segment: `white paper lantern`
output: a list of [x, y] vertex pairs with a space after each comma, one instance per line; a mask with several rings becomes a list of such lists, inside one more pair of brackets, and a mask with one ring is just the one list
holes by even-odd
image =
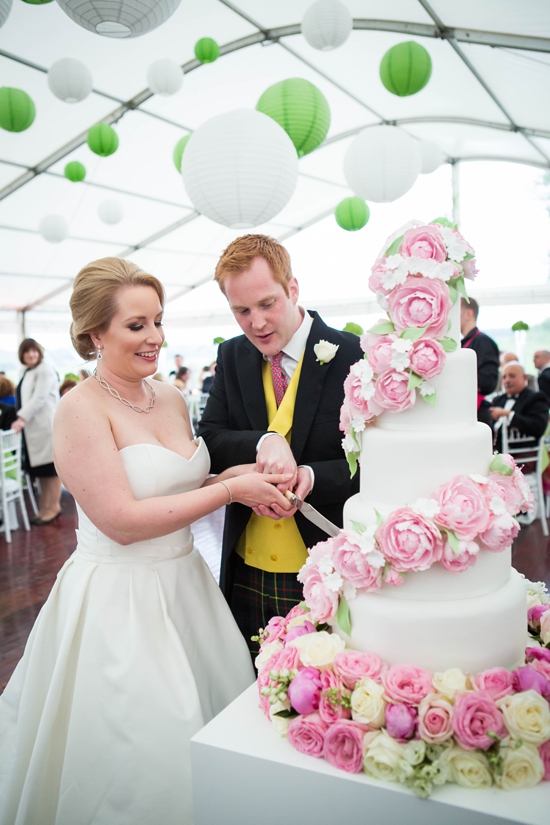
[[124, 218], [124, 210], [120, 202], [113, 199], [109, 199], [101, 202], [98, 207], [98, 214], [101, 220], [105, 223], [111, 225], [119, 223]]
[[211, 220], [229, 227], [240, 229], [255, 227], [270, 220], [281, 211], [290, 199], [296, 187], [298, 174], [298, 157], [292, 141], [283, 129], [271, 118], [256, 110], [240, 109], [211, 118], [192, 134], [186, 146], [182, 161], [182, 176], [187, 193], [196, 209]]
[[183, 71], [178, 63], [168, 58], [158, 60], [151, 64], [147, 72], [147, 82], [149, 87], [154, 93], [165, 96], [173, 95], [182, 87], [183, 81]]
[[307, 9], [302, 20], [302, 33], [307, 42], [314, 48], [323, 51], [335, 49], [346, 41], [353, 27], [353, 18], [345, 5], [337, 0], [319, 0]]
[[401, 197], [412, 187], [420, 172], [421, 164], [420, 150], [417, 141], [396, 127], [383, 125], [364, 129], [351, 143], [344, 158], [344, 174], [347, 182], [356, 195], [366, 200], [378, 203], [391, 202]]
[[0, 0], [0, 29], [4, 25], [10, 13], [12, 6], [13, 0]]
[[161, 25], [172, 15], [180, 4], [181, 0], [57, 0], [58, 4], [67, 15], [76, 23], [82, 27], [94, 33], [113, 38], [128, 38], [141, 36]]
[[446, 159], [446, 155], [435, 143], [428, 141], [420, 141], [419, 146], [421, 157], [421, 174], [430, 174], [442, 165]]
[[49, 70], [47, 79], [49, 88], [55, 96], [67, 103], [75, 103], [84, 99], [90, 94], [93, 85], [92, 76], [87, 66], [78, 60], [70, 58], [64, 58], [53, 63]]
[[68, 223], [64, 217], [56, 214], [52, 214], [44, 217], [40, 222], [39, 227], [39, 231], [42, 237], [49, 242], [54, 243], [58, 243], [62, 241], [67, 237], [69, 229]]

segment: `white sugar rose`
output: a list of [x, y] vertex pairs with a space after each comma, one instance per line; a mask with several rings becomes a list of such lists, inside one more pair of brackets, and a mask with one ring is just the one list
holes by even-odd
[[402, 772], [401, 766], [405, 767], [408, 763], [404, 760], [404, 747], [389, 736], [383, 728], [378, 734], [371, 739], [369, 733], [365, 736], [363, 748], [363, 768], [365, 773], [377, 779], [396, 782], [401, 780]]
[[351, 695], [351, 710], [354, 721], [368, 725], [372, 728], [377, 729], [383, 727], [385, 720], [385, 710], [386, 704], [383, 698], [384, 691], [384, 687], [378, 684], [372, 679], [368, 677], [363, 677]]
[[283, 649], [284, 645], [280, 639], [264, 645], [255, 660], [255, 666], [259, 674], [267, 662], [272, 655]]
[[312, 633], [295, 638], [287, 644], [298, 648], [301, 662], [305, 666], [316, 667], [322, 669], [330, 665], [338, 653], [345, 649], [345, 641], [335, 634], [330, 634], [326, 631], [321, 631], [317, 633]]
[[306, 622], [311, 620], [309, 611], [307, 612], [296, 616], [288, 622], [287, 627], [287, 631], [295, 627], [301, 626]]
[[435, 672], [432, 678], [432, 683], [437, 691], [447, 698], [453, 699], [456, 691], [466, 692], [471, 689], [471, 685], [467, 676], [458, 668], [451, 668], [443, 672]]
[[508, 747], [504, 748], [503, 768], [502, 775], [495, 775], [495, 784], [503, 790], [512, 791], [534, 787], [544, 778], [545, 769], [537, 748], [532, 744], [523, 743], [521, 747], [517, 747], [517, 743], [510, 739]]
[[472, 789], [481, 789], [490, 787], [493, 783], [491, 770], [486, 756], [478, 750], [467, 751], [461, 748], [457, 745], [453, 745], [443, 756], [443, 760], [449, 765], [452, 781], [461, 786]]
[[273, 727], [276, 734], [282, 737], [286, 736], [291, 719], [274, 715], [281, 711], [290, 709], [290, 703], [288, 700], [284, 702], [277, 701], [274, 705], [270, 706], [269, 712]]
[[313, 348], [316, 356], [321, 365], [330, 362], [334, 357], [339, 347], [339, 346], [325, 340], [321, 339]]
[[528, 690], [512, 695], [505, 696], [496, 703], [503, 714], [504, 723], [513, 738], [538, 746], [550, 739], [550, 709], [547, 700], [534, 690]]

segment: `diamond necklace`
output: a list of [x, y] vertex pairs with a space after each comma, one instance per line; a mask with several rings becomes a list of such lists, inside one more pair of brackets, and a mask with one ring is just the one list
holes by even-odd
[[145, 379], [144, 382], [151, 390], [152, 396], [151, 403], [145, 409], [134, 405], [127, 400], [121, 397], [117, 390], [111, 387], [99, 374], [95, 369], [93, 375], [98, 381], [101, 387], [107, 390], [111, 395], [122, 403], [122, 404], [131, 408], [138, 413], [144, 413], [148, 414], [155, 406], [156, 394], [152, 386]]

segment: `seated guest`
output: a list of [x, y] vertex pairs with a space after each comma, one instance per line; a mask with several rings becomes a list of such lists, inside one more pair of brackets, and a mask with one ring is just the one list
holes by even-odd
[[527, 387], [527, 378], [523, 368], [519, 363], [509, 362], [504, 369], [502, 378], [504, 393], [495, 397], [490, 412], [494, 423], [495, 449], [502, 452], [502, 423], [506, 418], [510, 432], [532, 437], [524, 443], [526, 447], [536, 443], [544, 433], [548, 424], [548, 403], [546, 397], [540, 392], [535, 392]]
[[189, 392], [188, 383], [191, 373], [191, 371], [186, 367], [183, 366], [179, 368], [173, 381], [174, 386], [175, 386], [181, 391], [183, 395], [187, 395]]
[[4, 403], [0, 402], [0, 430], [7, 431], [11, 429], [13, 423], [17, 417], [17, 413], [14, 405]]
[[206, 394], [210, 392], [213, 382], [217, 364], [217, 362], [213, 362], [208, 369], [209, 373], [204, 379], [202, 385], [202, 392]]
[[0, 375], [0, 402], [4, 404], [15, 406], [16, 401], [15, 390], [15, 386], [11, 380], [4, 375]]
[[499, 361], [499, 350], [494, 340], [478, 329], [477, 324], [479, 306], [475, 299], [470, 298], [468, 303], [467, 299], [461, 298], [461, 307], [460, 322], [462, 339], [461, 348], [471, 348], [477, 355], [477, 379], [478, 383], [477, 414], [478, 420], [492, 427], [492, 419], [489, 411], [490, 405], [484, 398], [495, 391], [498, 379]]
[[538, 371], [538, 388], [547, 398], [550, 405], [550, 351], [546, 350], [539, 350], [534, 353], [533, 360], [535, 367]]
[[77, 386], [78, 382], [73, 379], [69, 378], [65, 378], [65, 380], [61, 384], [59, 388], [59, 393], [61, 397], [65, 394], [72, 389]]

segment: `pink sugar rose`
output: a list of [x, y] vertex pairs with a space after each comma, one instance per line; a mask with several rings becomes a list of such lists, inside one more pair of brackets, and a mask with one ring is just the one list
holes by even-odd
[[480, 534], [479, 538], [486, 549], [492, 552], [500, 552], [510, 546], [519, 532], [519, 524], [515, 518], [507, 512], [495, 517], [491, 526], [486, 530]]
[[304, 584], [304, 599], [310, 609], [312, 622], [324, 622], [336, 614], [338, 607], [338, 594], [332, 591], [327, 588], [319, 570], [316, 566], [305, 567], [305, 571], [301, 575], [300, 581]]
[[399, 742], [403, 743], [414, 737], [417, 729], [418, 714], [417, 709], [404, 704], [388, 704], [385, 711], [385, 726], [388, 734]]
[[411, 508], [404, 507], [393, 511], [378, 530], [377, 535], [378, 543], [383, 554], [387, 560], [398, 573], [410, 571], [424, 571], [441, 558], [443, 546], [440, 532], [432, 521], [417, 513]]
[[383, 682], [385, 690], [385, 697], [388, 702], [395, 703], [403, 703], [413, 706], [418, 706], [422, 700], [433, 690], [430, 671], [410, 665], [392, 665], [383, 676]]
[[447, 252], [445, 244], [438, 226], [434, 224], [430, 225], [422, 226], [409, 229], [404, 234], [399, 249], [400, 254], [405, 257], [416, 257], [424, 259], [432, 259], [438, 262], [444, 262], [447, 257]]
[[278, 673], [284, 669], [292, 670], [301, 668], [301, 663], [298, 650], [294, 647], [290, 646], [275, 652], [267, 661], [260, 674], [268, 673], [272, 670]]
[[528, 609], [528, 623], [532, 628], [538, 632], [541, 626], [541, 618], [546, 612], [550, 612], [550, 605], [544, 604], [534, 606]]
[[303, 667], [290, 683], [288, 690], [288, 697], [293, 708], [301, 715], [307, 715], [312, 713], [318, 709], [322, 684], [321, 686], [320, 672], [317, 668], [309, 667]]
[[288, 631], [284, 637], [285, 644], [300, 636], [305, 635], [316, 632], [316, 628], [310, 621], [306, 620], [303, 624], [292, 628]]
[[478, 273], [477, 263], [475, 258], [472, 258], [461, 263], [464, 277], [473, 281]]
[[363, 388], [361, 377], [350, 372], [344, 383], [344, 402], [341, 409], [340, 425], [340, 429], [348, 434], [351, 429], [353, 418], [359, 418], [367, 421], [380, 412], [380, 409], [372, 403], [373, 398], [366, 400], [363, 396]]
[[521, 692], [529, 690], [533, 690], [550, 700], [550, 681], [542, 674], [530, 666], [526, 666], [515, 669], [512, 674], [513, 678], [513, 687], [516, 692]]
[[391, 347], [392, 342], [398, 339], [396, 335], [378, 335], [366, 332], [361, 338], [361, 344], [368, 357], [368, 361], [374, 372], [378, 374], [391, 368], [391, 359], [395, 352]]
[[453, 712], [453, 706], [448, 700], [437, 694], [430, 694], [421, 701], [418, 711], [418, 732], [421, 739], [428, 743], [435, 744], [440, 744], [448, 740], [453, 734], [452, 722]]
[[408, 328], [426, 328], [426, 337], [438, 338], [446, 334], [450, 311], [452, 306], [447, 285], [440, 280], [416, 276], [408, 276], [404, 284], [396, 287], [391, 293], [388, 299], [388, 309], [398, 335]]
[[450, 572], [458, 573], [462, 572], [472, 566], [476, 563], [479, 547], [475, 541], [459, 541], [459, 555], [457, 556], [448, 541], [444, 543], [442, 555], [440, 561], [443, 567]]
[[298, 716], [291, 721], [287, 732], [287, 738], [290, 744], [299, 752], [312, 757], [319, 758], [323, 756], [325, 731], [326, 732], [328, 726], [323, 722], [318, 713], [314, 713], [307, 716]]
[[378, 375], [375, 385], [375, 389], [374, 396], [370, 405], [370, 409], [388, 410], [394, 412], [401, 412], [413, 406], [416, 400], [416, 390], [408, 390], [409, 374], [389, 369]]
[[355, 588], [370, 592], [375, 591], [381, 587], [381, 568], [372, 567], [358, 545], [353, 543], [343, 530], [334, 540], [333, 564], [336, 571], [340, 573], [342, 577], [352, 583]]
[[450, 482], [439, 486], [436, 496], [441, 511], [435, 518], [438, 524], [455, 532], [459, 539], [471, 541], [488, 528], [491, 518], [491, 514], [486, 502], [480, 485], [464, 475], [454, 477]]
[[389, 586], [397, 587], [402, 586], [405, 582], [404, 576], [400, 574], [390, 567], [387, 571], [382, 580]]
[[344, 694], [350, 696], [349, 692], [344, 687], [343, 683], [335, 672], [329, 668], [327, 668], [321, 672], [321, 681], [322, 687], [319, 705], [319, 714], [323, 720], [330, 726], [340, 719], [351, 717], [351, 709], [339, 704], [332, 703], [329, 699], [328, 691], [337, 690], [339, 699]]
[[271, 643], [284, 637], [286, 630], [285, 618], [277, 616], [271, 618], [266, 626], [265, 631], [267, 635], [266, 639], [264, 643]]
[[343, 719], [338, 721], [329, 728], [325, 735], [324, 750], [325, 759], [336, 768], [351, 773], [359, 773], [362, 769], [362, 751], [363, 739], [368, 727]]
[[493, 733], [500, 738], [506, 737], [507, 733], [502, 716], [493, 699], [487, 691], [482, 690], [465, 693], [456, 692], [453, 719], [453, 728], [456, 740], [460, 746], [466, 750], [473, 750], [477, 748], [487, 750], [495, 740], [486, 734]]
[[383, 662], [376, 654], [372, 653], [356, 651], [347, 649], [337, 654], [334, 660], [333, 665], [335, 671], [340, 677], [344, 685], [350, 690], [354, 690], [357, 684], [363, 677], [368, 677], [376, 681], [380, 681], [381, 675], [387, 668]]
[[497, 667], [480, 672], [475, 676], [471, 676], [471, 684], [475, 691], [486, 691], [495, 702], [507, 695], [511, 695], [514, 691], [512, 673], [502, 667]]
[[310, 613], [308, 609], [301, 606], [301, 603], [292, 607], [285, 617], [285, 621], [287, 625], [291, 621], [299, 616], [306, 615], [304, 614]]
[[526, 649], [526, 663], [543, 675], [550, 681], [550, 650], [546, 648], [532, 647]]
[[384, 257], [376, 260], [371, 270], [371, 274], [368, 281], [368, 285], [370, 290], [375, 293], [381, 293], [387, 294], [390, 292], [384, 287], [383, 278], [386, 273], [386, 259]]
[[550, 643], [550, 611], [546, 611], [543, 615], [541, 619], [541, 623], [540, 634], [544, 644]]
[[438, 375], [442, 372], [446, 359], [446, 354], [442, 346], [435, 339], [429, 338], [421, 338], [413, 344], [410, 360], [411, 369], [420, 376], [425, 379], [430, 379]]
[[539, 755], [543, 763], [545, 771], [543, 779], [550, 782], [550, 739], [538, 748]]
[[270, 686], [270, 682], [269, 671], [264, 668], [260, 672], [257, 681], [257, 685], [259, 696], [259, 707], [268, 719], [270, 719], [270, 709], [269, 696], [263, 696], [261, 692], [262, 688]]

